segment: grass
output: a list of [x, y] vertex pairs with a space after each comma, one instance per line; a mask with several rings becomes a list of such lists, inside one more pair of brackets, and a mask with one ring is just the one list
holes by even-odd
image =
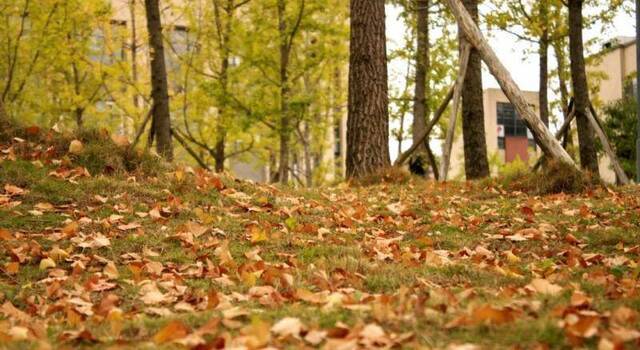
[[[451, 344], [473, 343], [488, 348], [570, 347], [557, 310], [571, 312], [570, 297], [577, 288], [593, 299], [588, 309], [602, 315], [624, 306], [640, 309], [640, 299], [629, 292], [637, 279], [637, 252], [624, 250], [640, 244], [637, 186], [609, 190], [593, 186], [586, 192], [569, 195], [544, 194], [538, 189], [524, 191], [499, 182], [440, 184], [406, 177], [394, 182], [390, 173], [356, 186], [314, 190], [301, 190], [255, 185], [221, 176], [226, 191], [201, 186], [205, 178], [187, 173], [181, 180], [167, 171], [106, 174], [100, 171], [75, 183], [48, 175], [58, 166], [20, 159], [0, 162], [0, 185], [12, 184], [28, 191], [11, 199], [16, 205], [0, 207], [0, 226], [19, 238], [0, 242], [0, 304], [8, 302], [32, 316], [34, 324], [46, 324], [46, 335], [25, 341], [6, 342], [6, 349], [37, 348], [40, 341], [55, 347], [80, 347], [179, 348], [174, 344], [155, 345], [152, 337], [172, 320], [179, 320], [194, 331], [214, 318], [222, 318], [227, 307], [245, 308], [249, 316], [221, 324], [214, 334], [205, 336], [206, 341], [239, 339], [257, 322], [263, 322], [269, 327], [285, 317], [298, 317], [309, 330], [330, 330], [341, 323], [353, 330], [352, 338], [367, 324], [379, 324], [388, 335], [412, 332], [414, 337], [398, 346], [406, 348], [445, 348]], [[117, 341], [105, 315], [81, 316], [79, 325], [68, 325], [69, 312], [66, 300], [75, 296], [91, 300], [95, 311], [108, 294], [117, 295], [123, 315], [122, 331]], [[500, 308], [510, 306], [519, 312], [517, 318], [503, 324], [474, 324], [450, 328], [445, 325], [485, 304]], [[99, 232], [109, 238], [110, 246], [96, 249], [78, 247], [77, 237], [56, 238], [65, 222], [84, 219], [93, 220], [79, 228], [89, 238]], [[103, 275], [106, 258], [116, 265], [119, 277], [108, 280], [117, 286], [105, 291], [86, 291], [90, 279]], [[55, 283], [56, 270], [42, 270], [39, 266], [57, 245], [71, 254], [56, 266], [68, 276]], [[141, 300], [142, 285], [151, 282], [175, 301], [147, 306]], [[563, 288], [558, 295], [538, 295], [525, 288], [533, 279], [544, 277]], [[536, 229], [545, 224], [556, 228], [544, 238], [516, 241], [505, 238], [523, 229]], [[84, 326], [98, 342], [60, 341], [61, 333]], [[189, 241], [176, 236], [191, 221], [208, 228], [207, 232]], [[100, 168], [104, 166], [89, 146], [86, 156], [69, 159], [70, 164]], [[299, 290], [330, 295], [334, 306], [297, 299]], [[22, 324], [0, 310], [0, 339], [6, 339], [10, 328]], [[600, 254], [603, 258], [592, 263], [568, 265], [570, 255]], [[303, 343], [294, 339], [277, 339], [273, 333], [269, 345], [285, 348], [299, 348]], [[274, 287], [278, 297], [262, 299], [250, 295], [253, 287]], [[15, 275], [7, 272], [7, 265], [16, 260], [14, 249], [22, 249], [26, 258]], [[583, 346], [595, 349], [599, 337], [607, 337], [608, 323], [603, 322], [596, 337], [584, 340]], [[224, 300], [213, 310], [203, 307], [213, 291]], [[253, 224], [264, 230], [267, 238], [252, 241], [249, 226]], [[157, 207], [167, 209], [162, 219], [139, 215]], [[149, 274], [144, 265], [159, 261], [163, 268], [160, 275]], [[44, 202], [53, 204], [52, 210], [33, 216], [34, 207]], [[141, 229], [121, 231], [118, 224], [140, 222]], [[173, 312], [171, 316], [154, 316], [149, 307]], [[181, 312], [176, 306], [178, 302], [192, 306], [195, 312]], [[397, 214], [388, 205], [400, 202], [405, 214]], [[108, 217], [121, 214], [121, 221], [109, 224]], [[233, 262], [222, 260], [225, 245]], [[82, 262], [85, 269], [74, 272], [73, 265]], [[565, 240], [570, 232], [581, 244]], [[96, 199], [97, 195], [107, 198], [105, 204]], [[447, 260], [437, 257], [446, 250]], [[477, 253], [489, 251], [490, 258]], [[146, 255], [150, 249], [159, 256]]]

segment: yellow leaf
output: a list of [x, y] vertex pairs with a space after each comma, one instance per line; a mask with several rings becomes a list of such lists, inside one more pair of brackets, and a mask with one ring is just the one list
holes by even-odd
[[69, 153], [76, 155], [80, 155], [83, 151], [84, 150], [84, 146], [81, 141], [77, 140], [72, 140], [69, 146]]
[[261, 228], [256, 225], [250, 225], [249, 227], [250, 239], [251, 243], [257, 243], [261, 242], [266, 241], [268, 240], [268, 236], [265, 230]]
[[50, 258], [45, 258], [40, 261], [40, 266], [39, 264], [40, 269], [45, 270], [47, 269], [56, 267], [56, 264], [54, 260]]

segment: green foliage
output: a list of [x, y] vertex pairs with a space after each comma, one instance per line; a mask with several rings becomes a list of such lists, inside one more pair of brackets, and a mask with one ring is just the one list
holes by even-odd
[[607, 135], [626, 174], [631, 178], [635, 178], [636, 172], [635, 166], [636, 156], [637, 114], [637, 103], [635, 98], [624, 98], [604, 108], [607, 117], [604, 122], [604, 128]]

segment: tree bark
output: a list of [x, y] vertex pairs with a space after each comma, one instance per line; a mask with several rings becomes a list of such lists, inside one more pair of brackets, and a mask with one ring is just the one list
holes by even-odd
[[[428, 72], [430, 64], [429, 54], [429, 0], [415, 0], [415, 5], [417, 9], [417, 48], [415, 61], [416, 65], [414, 95], [413, 116], [413, 126], [412, 130], [413, 142], [416, 142], [426, 129], [427, 107], [426, 101], [428, 85]], [[426, 146], [423, 142], [418, 148], [418, 152], [426, 152]]]
[[4, 102], [1, 97], [0, 100], [0, 121], [4, 121], [8, 120], [8, 116], [4, 105]]
[[278, 13], [280, 44], [280, 112], [279, 135], [280, 148], [279, 171], [279, 181], [285, 185], [289, 180], [289, 154], [290, 132], [289, 99], [290, 90], [289, 83], [288, 70], [290, 50], [288, 43], [287, 26], [285, 17], [286, 13], [286, 0], [278, 0]]
[[451, 152], [454, 139], [457, 118], [458, 116], [458, 109], [463, 92], [467, 87], [465, 83], [470, 61], [471, 48], [469, 43], [465, 40], [461, 40], [459, 64], [459, 70], [454, 89], [453, 100], [451, 108], [451, 113], [447, 129], [446, 139], [443, 148], [443, 157], [440, 172], [440, 176], [439, 180], [446, 181], [448, 177], [448, 173], [449, 169]]
[[[475, 48], [471, 50], [468, 68], [466, 74], [464, 88], [462, 91], [462, 123], [464, 146], [465, 168], [465, 172], [467, 180], [482, 178], [490, 176], [490, 172], [488, 159], [484, 121], [483, 91], [481, 57]], [[478, 9], [478, 0], [464, 0], [464, 5], [476, 24], [478, 23], [479, 16]], [[444, 172], [441, 171], [442, 178], [446, 177]]]
[[217, 3], [214, 4], [215, 8], [215, 13], [216, 27], [219, 32], [218, 34], [221, 39], [219, 48], [221, 52], [220, 67], [219, 75], [222, 94], [222, 101], [219, 101], [219, 105], [218, 109], [219, 115], [218, 122], [216, 126], [216, 142], [214, 148], [215, 171], [219, 173], [224, 171], [224, 163], [227, 157], [226, 152], [227, 120], [228, 122], [227, 108], [229, 89], [229, 75], [230, 59], [231, 55], [230, 50], [230, 38], [232, 27], [232, 21], [234, 17], [235, 4], [235, 0], [227, 0], [224, 10], [226, 14], [227, 20], [224, 26], [220, 14], [219, 8]]
[[[558, 75], [561, 107], [565, 121], [567, 120], [571, 112], [569, 105], [569, 94], [566, 80], [564, 74], [566, 70], [566, 58], [564, 52], [564, 39], [560, 39], [560, 41], [556, 41], [552, 44], [556, 58]], [[562, 143], [563, 148], [567, 149], [568, 145], [572, 144], [570, 128], [567, 128], [564, 133], [564, 137]]]
[[170, 109], [168, 91], [168, 87], [161, 19], [159, 5], [159, 0], [145, 0], [145, 5], [149, 38], [151, 69], [152, 90], [151, 95], [153, 100], [152, 115], [152, 131], [156, 141], [156, 151], [168, 161], [173, 161], [173, 153], [171, 129]]
[[618, 158], [605, 133], [602, 127], [602, 124], [596, 114], [595, 108], [593, 108], [590, 103], [587, 113], [587, 117], [591, 126], [594, 130], [602, 145], [605, 152], [608, 156], [619, 183], [623, 185], [626, 185], [630, 183], [630, 181], [619, 162]]
[[549, 127], [549, 114], [548, 91], [548, 58], [549, 38], [548, 19], [547, 21], [548, 9], [546, 0], [541, 0], [540, 16], [543, 23], [542, 33], [539, 40], [539, 75], [540, 79], [539, 86], [539, 100], [540, 118], [547, 128]]
[[349, 77], [349, 110], [347, 142], [348, 146], [347, 157], [347, 176], [352, 179], [372, 174], [390, 165], [389, 144], [389, 133], [387, 67], [385, 24], [385, 0], [350, 0], [351, 14], [350, 68]]
[[589, 94], [584, 56], [583, 37], [583, 18], [582, 14], [583, 0], [569, 0], [569, 33], [571, 65], [571, 72], [575, 105], [580, 158], [582, 168], [590, 172], [595, 176], [599, 176], [598, 159], [593, 129], [590, 124], [587, 116], [589, 105]]
[[462, 4], [459, 0], [446, 0], [448, 5], [451, 10], [468, 41], [476, 48], [492, 74], [496, 79], [507, 97], [514, 106], [519, 115], [523, 118], [528, 127], [536, 137], [543, 152], [551, 158], [573, 166], [575, 166], [575, 164], [567, 152], [561, 146], [548, 129], [544, 125], [528, 104], [522, 92], [515, 83], [508, 71], [500, 61], [483, 36], [480, 30]]

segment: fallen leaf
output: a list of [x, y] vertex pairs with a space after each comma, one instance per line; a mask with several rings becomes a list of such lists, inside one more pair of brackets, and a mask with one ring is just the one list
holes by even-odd
[[189, 328], [180, 321], [175, 320], [170, 322], [164, 327], [154, 335], [153, 339], [156, 344], [162, 344], [180, 339], [186, 337], [190, 332]]

